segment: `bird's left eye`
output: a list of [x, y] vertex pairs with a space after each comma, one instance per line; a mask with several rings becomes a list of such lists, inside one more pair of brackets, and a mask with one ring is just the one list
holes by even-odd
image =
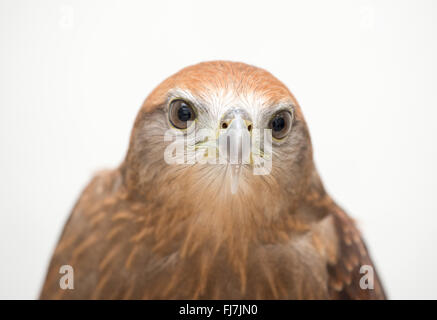
[[271, 120], [270, 121], [268, 127], [272, 130], [272, 134], [273, 138], [278, 139], [283, 139], [289, 132], [291, 128], [292, 122], [292, 116], [290, 112], [286, 110], [282, 110], [275, 114]]
[[183, 100], [175, 100], [170, 103], [169, 114], [169, 120], [173, 126], [179, 129], [186, 129], [189, 121], [194, 121], [196, 117], [196, 114], [192, 106], [187, 102]]

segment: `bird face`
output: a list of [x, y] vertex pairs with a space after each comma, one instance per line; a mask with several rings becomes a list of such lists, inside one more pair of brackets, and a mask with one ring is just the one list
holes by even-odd
[[274, 198], [285, 198], [296, 197], [309, 181], [312, 168], [312, 158], [311, 143], [306, 125], [296, 100], [283, 84], [266, 71], [245, 64], [228, 62], [208, 62], [185, 68], [159, 85], [146, 100], [137, 118], [131, 139], [131, 143], [126, 162], [129, 180], [139, 188], [151, 188], [164, 185], [171, 189], [182, 189], [193, 194], [216, 198], [233, 197], [241, 198], [254, 193], [275, 194]]
[[164, 112], [168, 119], [169, 127], [167, 134], [173, 136], [173, 141], [166, 149], [164, 158], [168, 164], [207, 164], [220, 175], [227, 175], [228, 170], [229, 188], [232, 194], [237, 194], [239, 182], [243, 170], [251, 170], [254, 175], [269, 175], [272, 167], [272, 141], [279, 147], [292, 129], [294, 106], [291, 100], [285, 99], [271, 107], [263, 96], [257, 96], [252, 92], [241, 94], [232, 90], [211, 90], [210, 94], [198, 96], [186, 89], [174, 88], [169, 92], [168, 101], [165, 105]]

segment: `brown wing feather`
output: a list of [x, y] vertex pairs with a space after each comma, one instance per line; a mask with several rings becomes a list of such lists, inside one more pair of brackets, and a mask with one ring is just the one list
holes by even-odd
[[[119, 210], [120, 196], [120, 173], [116, 170], [101, 172], [95, 177], [84, 190], [74, 208], [65, 226], [50, 263], [40, 297], [42, 299], [53, 299], [64, 298], [68, 299], [81, 298], [91, 298], [99, 282], [104, 280], [101, 274], [93, 266], [104, 263], [104, 258], [111, 257], [110, 248], [114, 247], [107, 234], [111, 231], [108, 225], [108, 220], [115, 210]], [[58, 271], [62, 265], [72, 265], [74, 272], [74, 290], [64, 290], [60, 289], [59, 281], [62, 276]]]
[[[332, 213], [339, 240], [339, 246], [338, 257], [335, 263], [328, 264], [328, 269], [329, 279], [328, 286], [331, 298], [336, 299], [358, 299], [362, 300], [371, 299], [387, 299], [384, 291], [366, 247], [357, 228], [354, 223], [341, 208], [335, 206]], [[373, 267], [374, 283], [374, 289], [362, 289], [360, 286], [360, 279], [365, 275], [360, 273], [360, 268], [364, 265], [368, 265]]]

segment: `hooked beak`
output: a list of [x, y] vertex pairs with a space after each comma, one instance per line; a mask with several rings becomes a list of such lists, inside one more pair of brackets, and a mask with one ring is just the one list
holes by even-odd
[[230, 165], [231, 169], [231, 176], [230, 187], [232, 195], [237, 193], [242, 165], [250, 163], [251, 149], [251, 139], [252, 123], [249, 116], [244, 110], [238, 109], [233, 109], [224, 115], [223, 119], [221, 122], [221, 128], [219, 138], [219, 144], [220, 160]]

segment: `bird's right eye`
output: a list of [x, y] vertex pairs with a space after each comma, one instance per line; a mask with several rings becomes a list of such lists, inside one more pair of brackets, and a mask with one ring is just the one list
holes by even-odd
[[193, 107], [187, 102], [183, 100], [179, 99], [171, 102], [169, 110], [169, 118], [170, 122], [175, 128], [180, 129], [187, 129], [188, 123], [190, 121], [194, 121], [196, 118], [196, 114]]

